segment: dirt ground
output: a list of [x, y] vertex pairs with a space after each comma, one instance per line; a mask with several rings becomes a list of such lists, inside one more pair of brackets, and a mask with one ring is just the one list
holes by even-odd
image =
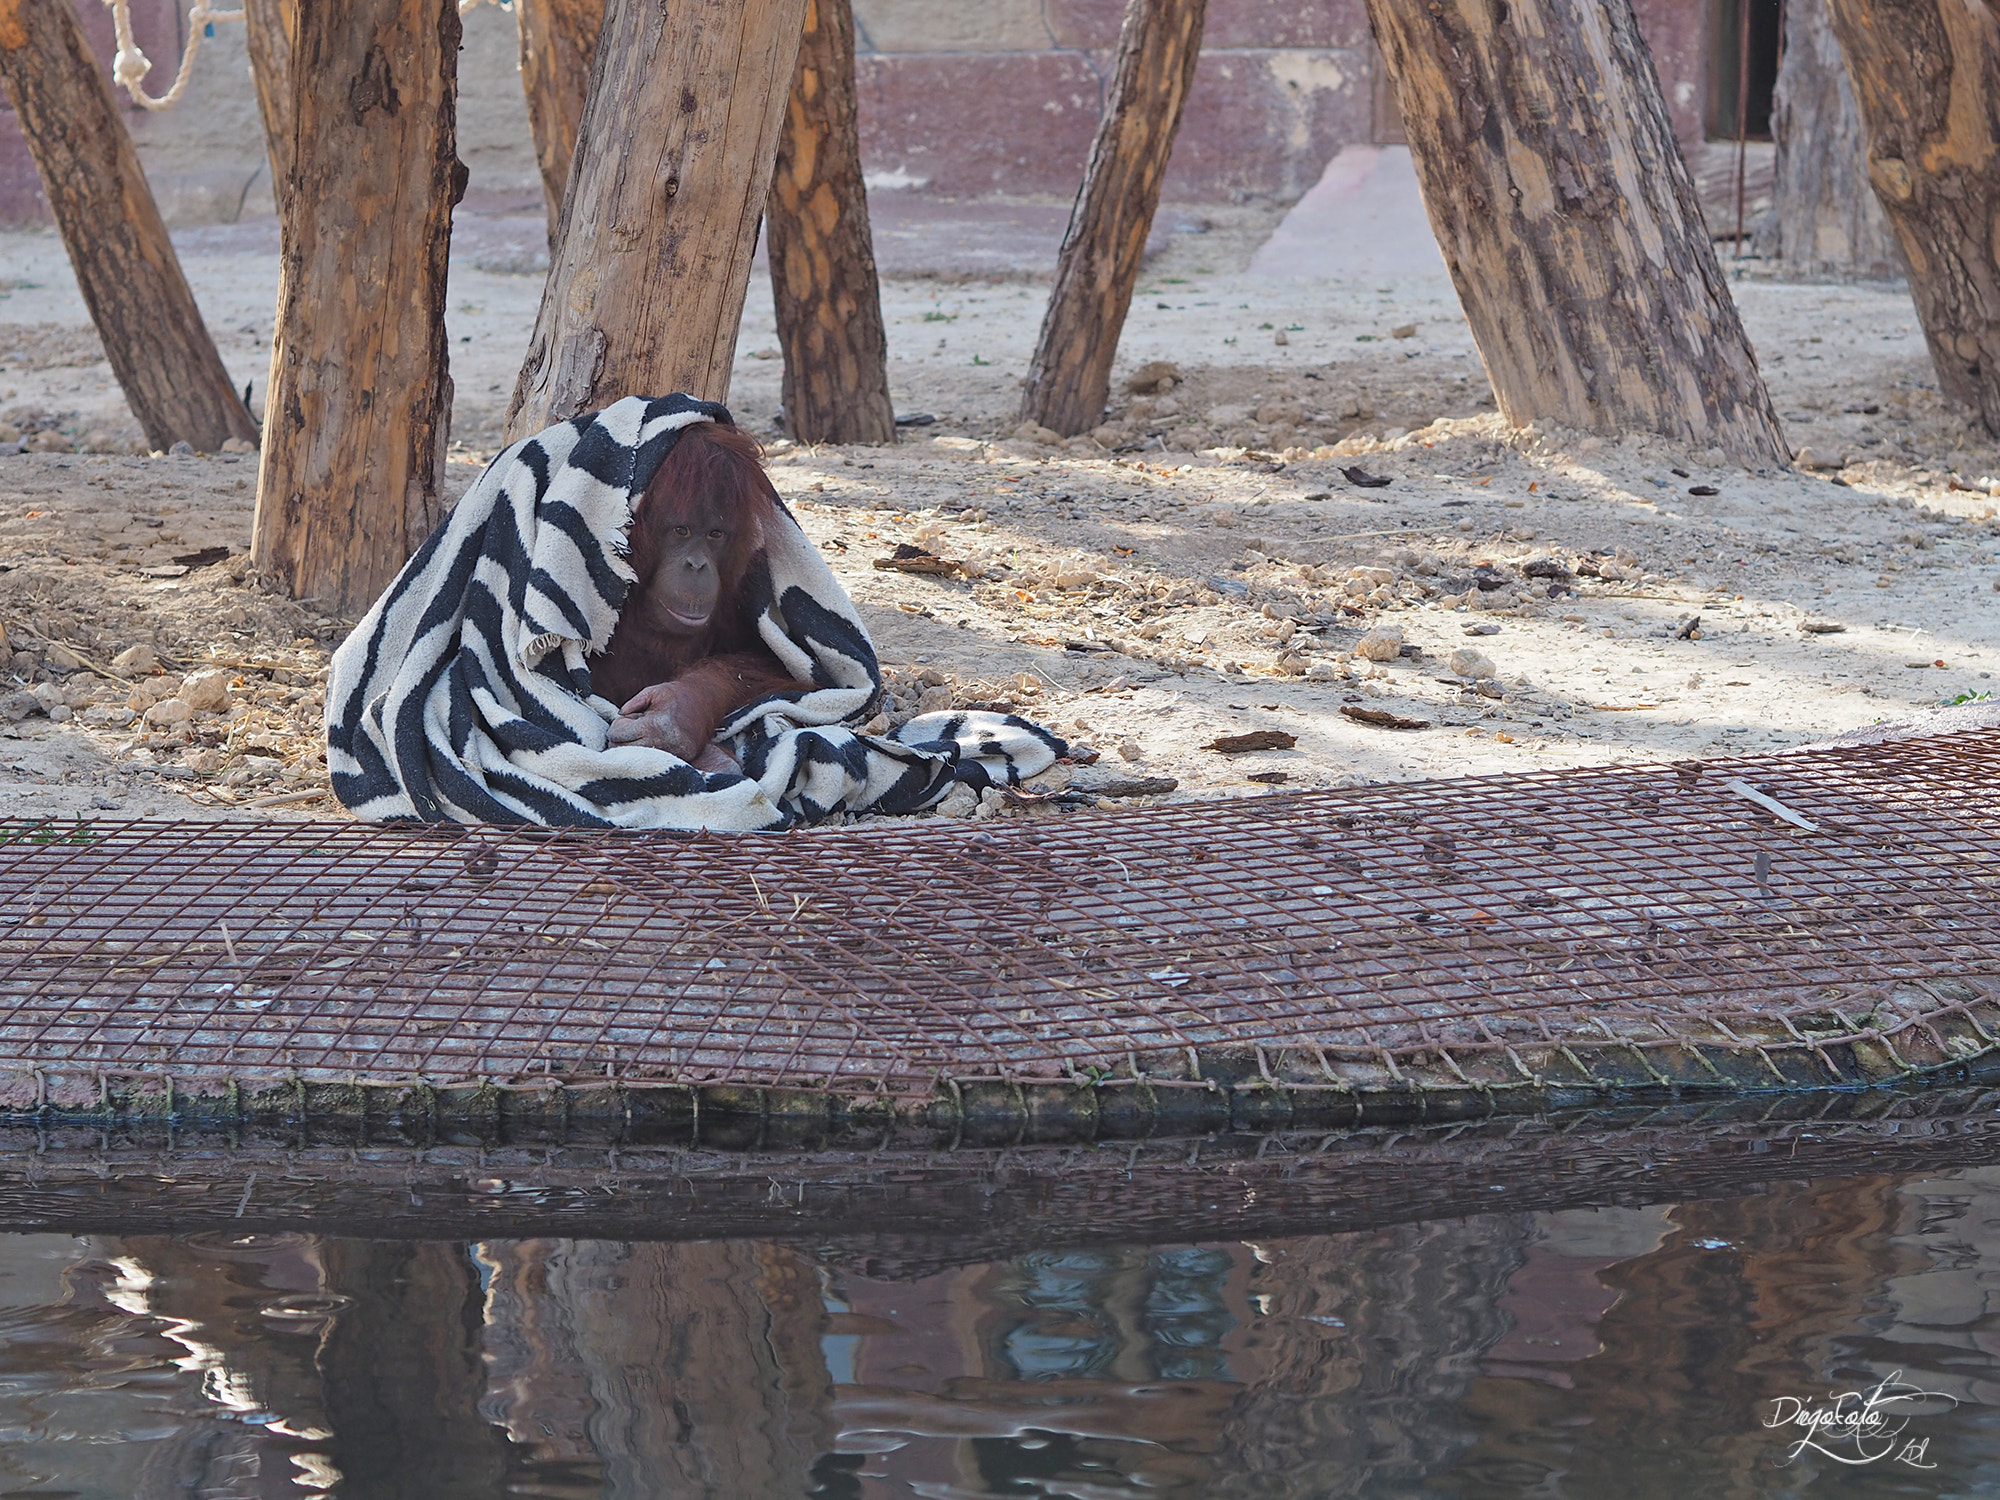
[[[1280, 220], [1275, 209], [1181, 207], [1171, 243], [1150, 262], [1123, 342], [1111, 417], [1093, 436], [1064, 443], [1018, 429], [1013, 413], [1047, 285], [1035, 272], [890, 278], [884, 289], [898, 412], [933, 417], [894, 448], [796, 448], [773, 429], [780, 375], [767, 284], [752, 283], [731, 401], [766, 439], [776, 484], [861, 606], [892, 682], [891, 717], [940, 700], [1011, 707], [1098, 751], [1076, 789], [1110, 797], [1136, 778], [1170, 778], [1180, 798], [1759, 750], [1805, 742], [1991, 691], [2000, 661], [2000, 449], [1941, 400], [1901, 286], [1793, 284], [1745, 271], [1734, 288], [1790, 438], [1814, 467], [1754, 474], [1662, 441], [1505, 431], [1441, 267], [1349, 280], [1251, 275], [1249, 260]], [[345, 816], [324, 793], [320, 680], [347, 623], [264, 590], [246, 564], [256, 457], [144, 456], [52, 236], [0, 234], [0, 609], [13, 681], [0, 685], [0, 815]], [[491, 455], [542, 282], [468, 250], [454, 264], [455, 494]], [[277, 270], [267, 227], [247, 224], [182, 235], [183, 259], [232, 374], [262, 389]], [[228, 702], [183, 716], [154, 699], [203, 671], [225, 672]], [[966, 576], [914, 575], [875, 567], [904, 542], [966, 566]], [[1134, 395], [1123, 381], [1152, 360], [1176, 367], [1172, 388]], [[1277, 730], [1290, 746], [1224, 754], [1215, 740]]]

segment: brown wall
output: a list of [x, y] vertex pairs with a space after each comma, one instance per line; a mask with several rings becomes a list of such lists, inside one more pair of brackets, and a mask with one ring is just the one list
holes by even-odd
[[[855, 0], [863, 153], [872, 184], [920, 186], [951, 195], [1072, 195], [1081, 180], [1113, 57], [1125, 0]], [[1361, 0], [1210, 0], [1204, 50], [1166, 186], [1168, 198], [1185, 202], [1293, 200], [1314, 182], [1343, 145], [1395, 138], [1393, 111], [1376, 107], [1383, 87]], [[124, 110], [164, 213], [172, 224], [210, 222], [269, 210], [268, 182], [257, 176], [263, 154], [237, 27], [220, 26], [186, 99], [163, 116]], [[473, 170], [473, 189], [534, 181], [508, 17], [483, 7], [467, 20], [467, 51], [461, 59], [461, 153]], [[1701, 138], [1709, 7], [1694, 0], [1635, 0], [1684, 146]], [[0, 225], [47, 222], [46, 205], [11, 110], [0, 101]], [[136, 34], [154, 64], [151, 91], [164, 90], [180, 53], [178, 0], [133, 0]], [[109, 11], [95, 0], [83, 0], [78, 9], [108, 63], [112, 50]]]

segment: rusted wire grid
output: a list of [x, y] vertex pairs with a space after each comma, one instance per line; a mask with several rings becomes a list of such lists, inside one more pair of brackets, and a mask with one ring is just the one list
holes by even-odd
[[[1999, 753], [1991, 734], [1799, 756], [1416, 785], [964, 830], [947, 824], [759, 839], [274, 826], [252, 830], [136, 825], [12, 832], [0, 870], [0, 1066], [200, 1079], [670, 1083], [926, 1096], [940, 1083], [1258, 1086], [1364, 1095], [1615, 1087], [1773, 1087], [1890, 1077], [1970, 1059], [1993, 1045], [1985, 985], [1997, 850], [1977, 822]], [[1823, 826], [1802, 836], [1719, 787], [1745, 775]], [[1888, 1012], [1860, 992], [1887, 985], [1905, 992]], [[1777, 859], [1763, 886], [1751, 879], [1758, 850]]]

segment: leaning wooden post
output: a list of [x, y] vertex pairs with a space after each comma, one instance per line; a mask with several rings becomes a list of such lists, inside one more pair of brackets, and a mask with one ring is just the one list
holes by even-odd
[[1429, 215], [1505, 420], [1519, 426], [1538, 420], [1601, 433], [1654, 432], [1695, 447], [1714, 446], [1746, 465], [1789, 464], [1789, 456], [1671, 130], [1649, 51], [1624, 0], [1366, 0], [1372, 24], [1393, 79]]
[[517, 0], [520, 68], [537, 159], [543, 181], [550, 242], [555, 243], [563, 199], [603, 22], [604, 0]]
[[376, 596], [443, 515], [440, 491], [452, 396], [444, 321], [451, 210], [464, 190], [465, 170], [455, 155], [455, 84], [461, 28], [455, 0], [349, 0], [345, 5], [300, 5], [292, 54], [293, 155], [282, 191], [280, 286], [266, 409], [266, 436], [252, 542], [253, 560], [297, 597], [313, 597], [343, 611], [358, 611]]
[[253, 85], [266, 138], [274, 194], [281, 216], [284, 210], [282, 194], [289, 179], [293, 121], [291, 57], [298, 20], [298, 0], [243, 0], [247, 48]]
[[182, 439], [201, 451], [214, 451], [231, 438], [255, 442], [258, 427], [235, 388], [206, 329], [111, 93], [110, 85], [69, 0], [0, 0], [0, 75], [29, 144], [83, 296], [116, 377], [148, 442], [161, 450]]
[[1783, 49], [1774, 93], [1775, 179], [1772, 208], [1760, 223], [1754, 240], [1759, 254], [1783, 259], [1787, 273], [1849, 273], [1882, 278], [1902, 273], [1902, 259], [1867, 175], [1867, 136], [1834, 32], [1827, 0], [1786, 0], [1783, 16]]
[[768, 194], [780, 125], [801, 37], [806, 0], [611, 0], [606, 17], [540, 313], [506, 422], [509, 441], [628, 395], [683, 391], [720, 401], [727, 393], [758, 223]]
[[807, 0], [805, 26], [774, 172], [766, 222], [777, 329], [784, 356], [783, 406], [787, 428], [798, 442], [894, 443], [895, 423], [886, 370], [886, 339], [859, 151], [851, 0]]
[[1989, 432], [2000, 435], [2000, 184], [2000, 21], [1986, 0], [1830, 0], [1831, 16], [1869, 139], [1868, 175], [1908, 264], [1911, 291], [1944, 394], [1976, 411]]
[[1199, 56], [1207, 0], [1128, 0], [1114, 73], [1086, 175], [1060, 253], [1055, 282], [1025, 384], [1021, 416], [1064, 435], [1077, 435], [1100, 424], [1109, 390], [1110, 371], [1134, 289], [1171, 152]]

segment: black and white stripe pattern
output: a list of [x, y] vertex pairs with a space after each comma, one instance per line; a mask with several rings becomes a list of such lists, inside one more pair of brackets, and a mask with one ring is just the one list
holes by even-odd
[[658, 749], [608, 744], [616, 706], [592, 693], [589, 658], [609, 642], [633, 574], [623, 555], [632, 512], [663, 456], [690, 423], [731, 420], [722, 406], [679, 396], [626, 399], [518, 442], [500, 454], [335, 653], [327, 685], [328, 755], [335, 795], [360, 818], [582, 827], [761, 829], [811, 822], [837, 812], [905, 813], [930, 806], [955, 784], [1010, 785], [1051, 765], [1066, 749], [1053, 734], [1014, 717], [992, 713], [926, 714], [886, 737], [860, 734], [881, 686], [875, 650], [853, 604], [791, 515], [782, 509], [766, 545], [767, 568], [745, 581], [760, 609], [758, 632], [786, 669], [814, 690], [768, 697], [737, 712], [717, 732], [743, 765], [743, 774], [707, 774]]

